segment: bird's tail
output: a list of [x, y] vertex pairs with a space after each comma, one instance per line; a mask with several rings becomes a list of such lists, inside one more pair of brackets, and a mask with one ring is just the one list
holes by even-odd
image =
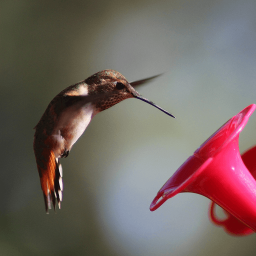
[[51, 209], [51, 201], [54, 208], [55, 209], [57, 199], [58, 207], [61, 208], [62, 194], [63, 188], [62, 175], [62, 167], [60, 163], [58, 158], [56, 158], [54, 152], [48, 149], [44, 149], [39, 159], [36, 157], [38, 169], [39, 172], [41, 185], [43, 192], [45, 203], [46, 212], [48, 213], [48, 210]]

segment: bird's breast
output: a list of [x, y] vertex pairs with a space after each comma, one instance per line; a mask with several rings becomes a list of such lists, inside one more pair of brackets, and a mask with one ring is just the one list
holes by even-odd
[[66, 109], [60, 114], [58, 122], [55, 130], [54, 131], [57, 135], [59, 132], [64, 139], [65, 139], [66, 144], [66, 148], [70, 150], [73, 145], [79, 138], [83, 133], [89, 124], [93, 116], [96, 114], [93, 105], [90, 103], [85, 104], [87, 105], [82, 106], [78, 104], [76, 105], [71, 106]]

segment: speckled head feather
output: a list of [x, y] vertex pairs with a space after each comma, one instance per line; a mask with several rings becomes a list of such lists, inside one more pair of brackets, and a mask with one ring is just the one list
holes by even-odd
[[85, 82], [88, 86], [88, 95], [95, 96], [99, 99], [95, 103], [95, 107], [99, 110], [97, 111], [102, 111], [109, 108], [125, 99], [132, 98], [139, 95], [122, 74], [114, 70], [104, 70], [99, 72], [98, 72], [86, 79]]

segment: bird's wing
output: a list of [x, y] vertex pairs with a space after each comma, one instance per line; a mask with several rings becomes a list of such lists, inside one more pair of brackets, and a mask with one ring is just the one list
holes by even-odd
[[131, 86], [134, 87], [142, 85], [147, 83], [158, 77], [162, 75], [163, 74], [159, 74], [157, 75], [143, 79], [135, 81], [130, 83]]

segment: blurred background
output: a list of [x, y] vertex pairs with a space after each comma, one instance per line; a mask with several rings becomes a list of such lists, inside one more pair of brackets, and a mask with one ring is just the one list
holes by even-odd
[[[176, 256], [191, 255], [256, 255], [256, 236], [234, 237], [226, 234], [222, 228], [214, 226], [208, 219], [209, 199], [195, 194], [180, 194], [169, 200], [155, 212], [149, 212], [149, 206], [159, 189], [184, 161], [216, 130], [225, 122], [251, 103], [256, 103], [256, 28], [256, 1], [164, 0], [121, 0], [98, 1], [92, 0], [54, 1], [2, 0], [0, 4], [0, 96], [1, 140], [0, 223], [0, 255], [119, 255]], [[35, 126], [52, 98], [64, 88], [84, 79], [101, 69], [116, 69], [131, 81], [162, 73], [161, 77], [148, 84], [137, 89], [141, 94], [175, 115], [175, 120], [149, 105], [135, 99], [129, 99], [97, 115], [72, 150], [68, 158], [62, 160], [64, 172], [64, 191], [62, 209], [46, 215], [32, 145]], [[256, 144], [256, 117], [254, 113], [240, 136], [240, 148], [241, 152]]]

